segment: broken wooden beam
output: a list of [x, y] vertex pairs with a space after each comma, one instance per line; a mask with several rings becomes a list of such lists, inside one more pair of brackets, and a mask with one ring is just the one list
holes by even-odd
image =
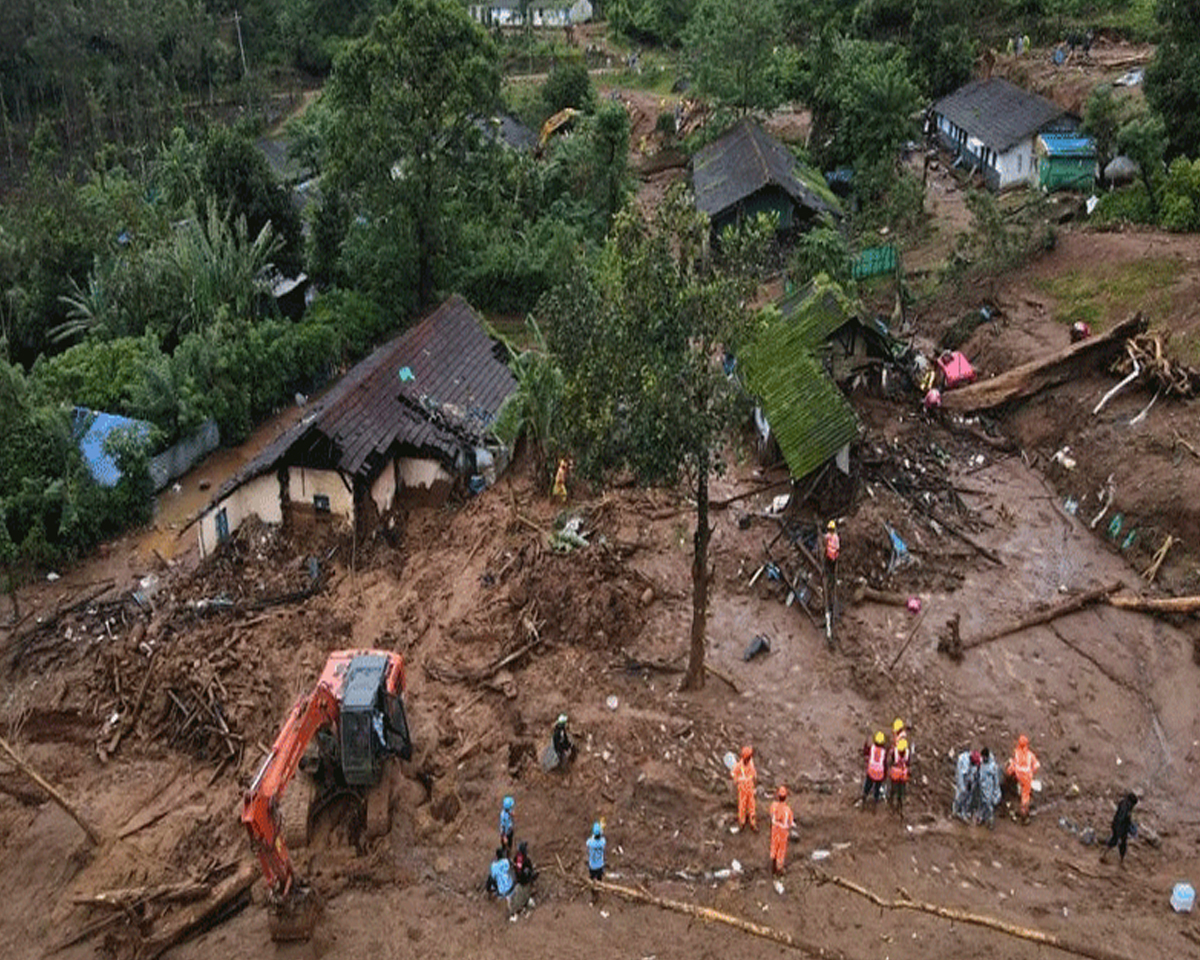
[[4, 738], [0, 737], [0, 748], [17, 768], [49, 794], [52, 800], [64, 810], [83, 830], [92, 843], [99, 846], [103, 843], [102, 835], [62, 794], [23, 760], [16, 753]]
[[962, 646], [964, 650], [974, 648], [1032, 627], [1044, 624], [1104, 601], [1124, 586], [1120, 583], [1115, 583], [1110, 585], [1085, 592], [1030, 616], [968, 641], [963, 641]]
[[1146, 322], [1140, 312], [1104, 333], [1072, 344], [1048, 356], [1018, 366], [991, 378], [945, 392], [942, 396], [942, 408], [959, 414], [993, 409], [1013, 401], [1027, 399], [1043, 390], [1067, 381], [1083, 362], [1101, 362], [1110, 355], [1121, 352], [1125, 340], [1143, 330]]

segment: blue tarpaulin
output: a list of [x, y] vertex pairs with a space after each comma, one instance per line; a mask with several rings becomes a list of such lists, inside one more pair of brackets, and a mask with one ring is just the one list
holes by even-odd
[[78, 445], [91, 474], [100, 485], [107, 487], [115, 486], [122, 476], [116, 461], [105, 449], [105, 442], [113, 433], [123, 432], [148, 440], [152, 427], [150, 423], [112, 414], [94, 412], [85, 408], [75, 408], [73, 415], [73, 424]]

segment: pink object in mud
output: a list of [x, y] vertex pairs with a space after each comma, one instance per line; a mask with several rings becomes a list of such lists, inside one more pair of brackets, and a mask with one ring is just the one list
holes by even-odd
[[908, 599], [906, 604], [907, 608], [911, 613], [915, 614], [920, 612], [922, 604], [920, 597], [914, 596]]

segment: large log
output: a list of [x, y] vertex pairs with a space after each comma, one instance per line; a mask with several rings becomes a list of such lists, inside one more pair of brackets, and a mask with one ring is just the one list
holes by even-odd
[[967, 413], [993, 409], [1013, 401], [1025, 399], [1047, 388], [1067, 381], [1086, 363], [1095, 363], [1120, 352], [1125, 341], [1143, 330], [1146, 322], [1140, 312], [1103, 334], [1077, 342], [1043, 358], [1020, 365], [996, 376], [968, 386], [947, 391], [942, 395], [942, 407], [950, 412]]
[[1124, 585], [1116, 583], [1106, 587], [1095, 589], [1073, 597], [1065, 601], [984, 635], [962, 643], [963, 649], [971, 649], [1035, 626], [1044, 624], [1087, 607], [1105, 601]]
[[816, 872], [818, 880], [831, 883], [865, 898], [877, 906], [891, 910], [913, 910], [938, 916], [952, 921], [980, 926], [1014, 937], [1094, 960], [1131, 960], [1128, 956], [1108, 949], [1100, 944], [1077, 942], [1053, 934], [990, 917], [936, 904], [908, 899], [888, 900], [857, 883], [835, 875]]
[[704, 920], [723, 924], [743, 932], [805, 953], [812, 957], [827, 958], [843, 956], [839, 951], [804, 941], [794, 935], [708, 908], [689, 903], [661, 898], [640, 890], [606, 881], [589, 881], [593, 888], [615, 894], [626, 899], [647, 904]]

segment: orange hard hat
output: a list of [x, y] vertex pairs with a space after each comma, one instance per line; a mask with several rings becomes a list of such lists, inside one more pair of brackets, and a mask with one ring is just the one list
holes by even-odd
[[881, 731], [877, 731], [874, 736], [874, 743], [877, 745], [883, 745], [886, 739], [884, 733]]
[[1025, 734], [1021, 734], [1018, 739], [1018, 747], [1027, 747], [1029, 744], [1029, 739]]
[[741, 753], [741, 757], [743, 760], [747, 760], [751, 758], [753, 754], [753, 748], [747, 745], [742, 747]]
[[777, 791], [777, 796], [779, 800], [786, 800], [788, 796], [788, 790], [786, 786], [780, 786]]

